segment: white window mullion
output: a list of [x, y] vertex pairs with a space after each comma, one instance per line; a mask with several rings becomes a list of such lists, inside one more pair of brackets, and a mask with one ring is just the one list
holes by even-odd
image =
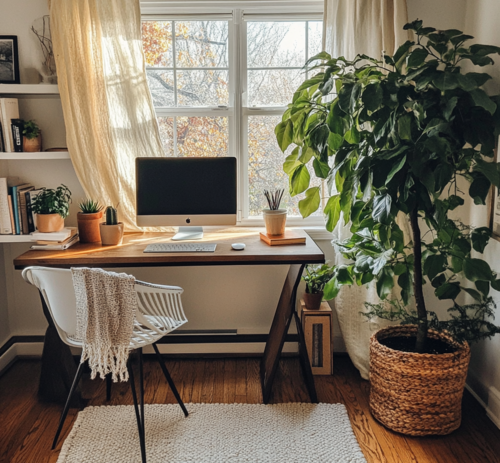
[[249, 203], [249, 181], [248, 177], [249, 173], [248, 130], [248, 115], [246, 109], [248, 102], [248, 82], [247, 59], [247, 23], [242, 20], [239, 26], [240, 32], [239, 36], [240, 40], [239, 56], [240, 60], [239, 66], [240, 80], [240, 145], [240, 157], [241, 161], [240, 176], [240, 190], [242, 199], [241, 203], [242, 219], [248, 218], [250, 210]]

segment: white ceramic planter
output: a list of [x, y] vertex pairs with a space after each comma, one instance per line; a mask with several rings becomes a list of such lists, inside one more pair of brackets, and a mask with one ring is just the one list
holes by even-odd
[[285, 230], [287, 214], [287, 210], [285, 209], [272, 210], [268, 209], [264, 209], [263, 212], [264, 222], [265, 220], [266, 231], [268, 235], [280, 235], [284, 234]]

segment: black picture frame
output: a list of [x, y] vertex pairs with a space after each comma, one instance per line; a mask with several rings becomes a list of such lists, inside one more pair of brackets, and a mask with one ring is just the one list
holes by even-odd
[[5, 35], [0, 35], [0, 84], [20, 84], [19, 67], [19, 60], [17, 36]]

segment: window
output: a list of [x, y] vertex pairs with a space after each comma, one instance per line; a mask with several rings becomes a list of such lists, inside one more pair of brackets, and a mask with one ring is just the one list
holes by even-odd
[[[142, 30], [149, 85], [157, 114], [161, 137], [166, 156], [236, 156], [239, 161], [239, 206], [241, 223], [259, 223], [262, 208], [266, 207], [263, 190], [285, 189], [282, 206], [287, 207], [290, 216], [300, 216], [297, 203], [303, 196], [291, 198], [288, 192], [288, 176], [281, 170], [285, 157], [277, 145], [274, 130], [295, 90], [306, 77], [302, 68], [307, 59], [321, 51], [322, 21], [290, 18], [282, 15], [276, 20], [253, 15], [242, 18], [240, 11], [234, 11], [232, 17], [208, 19], [165, 18], [143, 21]], [[308, 219], [309, 223], [323, 223], [320, 210]], [[310, 184], [320, 185], [316, 179]]]

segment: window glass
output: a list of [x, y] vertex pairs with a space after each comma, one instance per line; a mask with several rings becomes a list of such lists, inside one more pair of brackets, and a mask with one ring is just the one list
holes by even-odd
[[219, 157], [228, 155], [228, 117], [176, 117], [177, 133], [177, 156], [192, 157]]
[[[262, 209], [268, 207], [264, 194], [264, 190], [272, 191], [284, 188], [284, 192], [281, 207], [286, 208], [289, 216], [300, 216], [298, 202], [305, 197], [305, 193], [292, 198], [289, 193], [288, 176], [283, 170], [282, 166], [285, 159], [291, 152], [291, 147], [284, 154], [277, 144], [273, 129], [281, 120], [281, 116], [248, 116], [248, 150], [249, 162], [248, 173], [249, 195], [249, 216], [262, 216]], [[321, 181], [315, 177], [311, 170], [311, 181], [310, 186], [321, 186]], [[314, 215], [321, 215], [321, 211], [316, 211]]]
[[248, 70], [248, 81], [249, 107], [262, 106], [285, 106], [291, 102], [294, 93], [304, 78], [304, 73], [297, 69], [271, 69], [267, 70]]

